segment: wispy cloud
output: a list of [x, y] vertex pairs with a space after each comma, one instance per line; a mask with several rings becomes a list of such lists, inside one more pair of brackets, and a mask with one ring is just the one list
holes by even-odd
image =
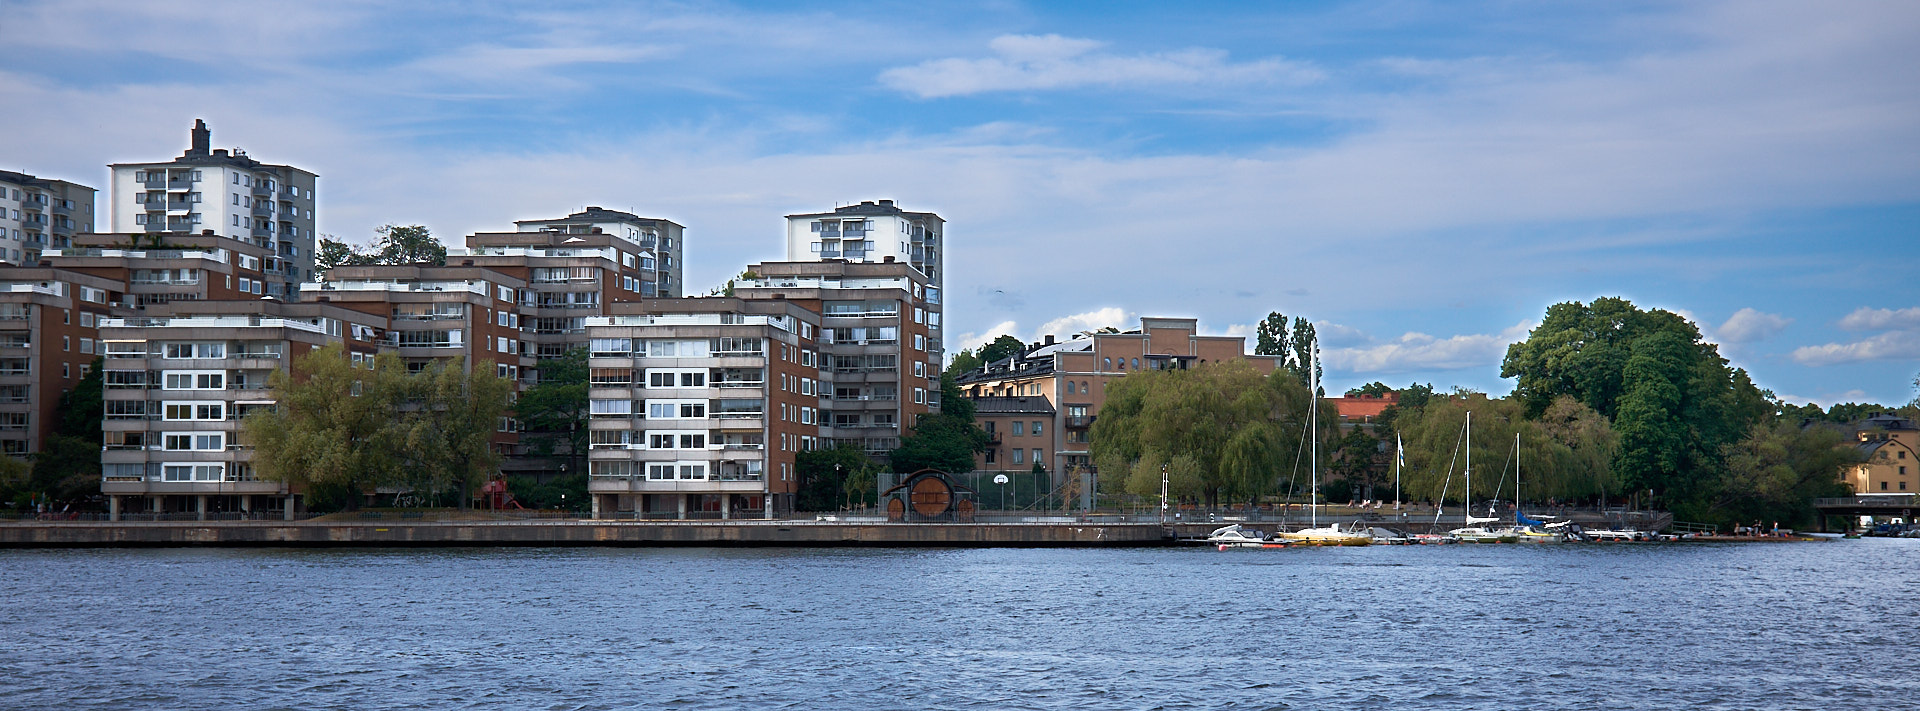
[[1736, 344], [1757, 342], [1775, 336], [1794, 320], [1780, 315], [1765, 313], [1749, 307], [1740, 309], [1718, 328], [1714, 330], [1714, 336], [1723, 343]]
[[1120, 55], [1096, 51], [1106, 45], [1101, 41], [1052, 35], [1003, 35], [988, 43], [995, 56], [980, 58], [944, 58], [883, 71], [879, 78], [883, 85], [929, 99], [991, 92], [1068, 89], [1093, 86], [1099, 87], [1289, 85], [1307, 84], [1323, 78], [1323, 72], [1310, 64], [1275, 58], [1233, 63], [1224, 50], [1196, 48], [1169, 52]]
[[1418, 332], [1408, 332], [1393, 340], [1349, 347], [1323, 349], [1323, 357], [1329, 370], [1339, 370], [1357, 374], [1385, 374], [1437, 370], [1458, 370], [1472, 368], [1497, 368], [1503, 358], [1508, 345], [1523, 340], [1534, 325], [1532, 321], [1524, 321], [1495, 334], [1464, 334], [1441, 338]]
[[1796, 348], [1792, 353], [1793, 360], [1802, 364], [1812, 366], [1821, 366], [1870, 361], [1901, 361], [1905, 360], [1920, 361], [1920, 331], [1888, 331], [1861, 340], [1844, 343], [1834, 343]]
[[1838, 324], [1840, 328], [1853, 331], [1897, 329], [1909, 330], [1920, 329], [1920, 307], [1913, 307], [1895, 310], [1883, 308], [1862, 307], [1842, 318]]

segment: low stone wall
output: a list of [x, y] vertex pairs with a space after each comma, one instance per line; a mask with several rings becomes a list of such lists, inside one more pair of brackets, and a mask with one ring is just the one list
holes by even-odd
[[905, 524], [796, 521], [688, 522], [529, 521], [503, 522], [244, 522], [67, 523], [37, 522], [0, 525], [0, 548], [100, 547], [276, 547], [515, 546], [918, 546], [941, 547], [1086, 547], [1159, 545], [1168, 542], [1163, 528], [1155, 524], [999, 523], [953, 524]]

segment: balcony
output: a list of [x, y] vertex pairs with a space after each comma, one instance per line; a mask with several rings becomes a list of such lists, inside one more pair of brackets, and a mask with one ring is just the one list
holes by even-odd
[[258, 198], [266, 198], [271, 199], [274, 195], [273, 189], [263, 182], [256, 182], [251, 189], [252, 195]]
[[766, 385], [764, 381], [729, 381], [715, 380], [711, 382], [711, 386], [717, 388], [762, 388]]
[[1070, 417], [1064, 418], [1064, 426], [1068, 428], [1081, 429], [1090, 427], [1094, 418], [1087, 416]]

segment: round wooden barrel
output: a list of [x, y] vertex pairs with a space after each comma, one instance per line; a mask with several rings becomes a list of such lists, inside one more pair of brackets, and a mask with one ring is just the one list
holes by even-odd
[[930, 517], [939, 516], [947, 512], [953, 498], [952, 492], [947, 483], [936, 477], [929, 476], [921, 479], [912, 486], [911, 495], [913, 509], [919, 516]]

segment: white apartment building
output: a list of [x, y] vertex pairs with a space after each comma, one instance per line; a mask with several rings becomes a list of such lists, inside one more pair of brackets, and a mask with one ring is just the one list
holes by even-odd
[[70, 246], [73, 234], [93, 232], [95, 189], [66, 181], [40, 178], [19, 172], [0, 171], [0, 264], [35, 265], [42, 251]]
[[909, 265], [926, 277], [926, 283], [937, 290], [944, 284], [944, 221], [935, 213], [906, 211], [896, 206], [893, 200], [877, 200], [837, 208], [831, 212], [787, 215], [786, 262], [838, 259], [853, 263], [878, 263], [895, 262]]
[[211, 149], [209, 129], [203, 120], [196, 120], [189, 149], [179, 157], [167, 162], [111, 164], [110, 233], [202, 233], [209, 231], [270, 249], [272, 254], [267, 265], [266, 295], [289, 299], [297, 298], [301, 283], [313, 279], [317, 174], [293, 166], [268, 164], [253, 159], [240, 149]]

